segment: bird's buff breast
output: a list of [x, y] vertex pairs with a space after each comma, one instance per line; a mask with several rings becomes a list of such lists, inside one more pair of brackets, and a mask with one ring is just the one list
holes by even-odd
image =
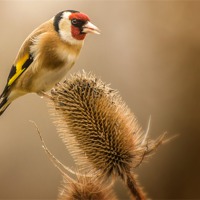
[[41, 70], [41, 74], [33, 81], [32, 88], [31, 87], [32, 92], [34, 92], [38, 93], [42, 91], [47, 91], [51, 89], [57, 83], [64, 77], [72, 66], [74, 64], [68, 64], [57, 70], [51, 70], [47, 71], [45, 70]]
[[[64, 77], [74, 64], [74, 63], [76, 60], [76, 56], [71, 55], [70, 57], [68, 54], [68, 58], [66, 63], [65, 63], [61, 66], [49, 69], [48, 67], [40, 66], [30, 66], [20, 78], [23, 80], [18, 88], [26, 90], [25, 92], [30, 92], [37, 93], [44, 92], [49, 90]], [[37, 63], [33, 63], [33, 65], [37, 65]], [[37, 69], [38, 70], [33, 70], [33, 69]]]

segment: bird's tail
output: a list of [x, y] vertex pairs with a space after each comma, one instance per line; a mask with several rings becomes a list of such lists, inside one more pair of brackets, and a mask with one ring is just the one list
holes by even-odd
[[1, 116], [11, 103], [13, 101], [17, 98], [21, 96], [26, 94], [26, 92], [21, 91], [17, 90], [13, 90], [13, 87], [11, 91], [9, 88], [6, 88], [0, 96], [0, 116]]
[[6, 96], [4, 97], [2, 97], [0, 104], [0, 116], [1, 116], [10, 104], [12, 102], [8, 101], [8, 97]]

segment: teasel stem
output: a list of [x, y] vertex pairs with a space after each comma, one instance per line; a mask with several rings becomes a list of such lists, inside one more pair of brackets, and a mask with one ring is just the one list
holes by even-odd
[[135, 199], [136, 200], [145, 200], [146, 198], [146, 196], [142, 189], [139, 185], [138, 182], [133, 174], [129, 173], [127, 173], [126, 182], [126, 184], [130, 191], [133, 195]]

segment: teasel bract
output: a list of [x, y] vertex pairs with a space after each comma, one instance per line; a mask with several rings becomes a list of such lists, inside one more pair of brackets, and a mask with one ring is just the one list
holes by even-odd
[[116, 180], [114, 179], [119, 176], [129, 189], [132, 196], [136, 199], [146, 199], [146, 196], [142, 189], [137, 182], [134, 169], [160, 145], [163, 142], [164, 134], [155, 140], [150, 140], [146, 137], [147, 135], [142, 130], [134, 115], [122, 100], [117, 91], [110, 88], [110, 87], [90, 73], [88, 73], [83, 72], [72, 75], [70, 79], [66, 80], [62, 83], [57, 84], [57, 86], [51, 90], [51, 97], [50, 104], [51, 112], [54, 117], [54, 121], [61, 137], [69, 150], [75, 159], [80, 168], [84, 170], [94, 171], [97, 175], [106, 179]]

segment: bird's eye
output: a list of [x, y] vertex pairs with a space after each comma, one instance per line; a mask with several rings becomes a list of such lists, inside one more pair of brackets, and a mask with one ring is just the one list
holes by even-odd
[[86, 22], [78, 19], [76, 19], [75, 18], [71, 20], [71, 24], [76, 27], [82, 27], [85, 23]]
[[72, 25], [77, 25], [78, 21], [77, 19], [72, 19], [71, 21]]

